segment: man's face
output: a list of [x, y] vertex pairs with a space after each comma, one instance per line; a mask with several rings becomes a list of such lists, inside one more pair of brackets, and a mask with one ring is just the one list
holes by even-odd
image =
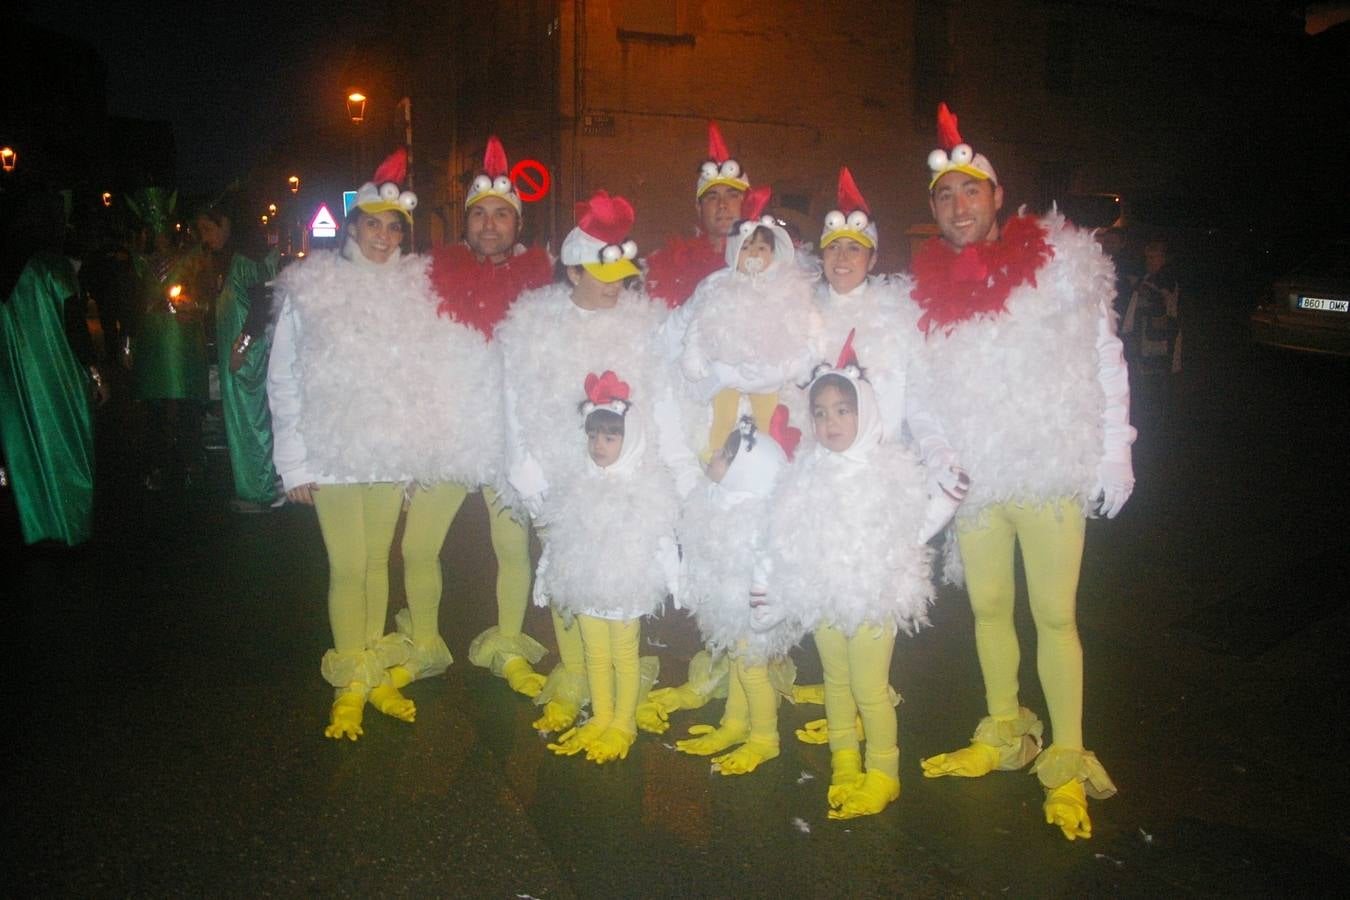
[[1003, 198], [1002, 188], [987, 179], [979, 179], [959, 171], [946, 173], [937, 183], [930, 194], [930, 208], [944, 241], [957, 250], [968, 245], [998, 238], [997, 213], [1002, 206]]
[[513, 205], [499, 197], [488, 196], [471, 205], [466, 213], [465, 241], [476, 255], [499, 262], [509, 254], [516, 241], [520, 228], [520, 217]]
[[701, 227], [704, 233], [716, 239], [725, 238], [733, 224], [741, 218], [741, 209], [745, 192], [721, 183], [708, 189], [698, 200]]

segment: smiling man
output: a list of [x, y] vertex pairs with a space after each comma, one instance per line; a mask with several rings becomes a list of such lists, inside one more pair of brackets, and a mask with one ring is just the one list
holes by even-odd
[[[918, 323], [926, 338], [914, 390], [940, 424], [970, 476], [970, 493], [957, 515], [956, 537], [971, 605], [988, 710], [967, 747], [923, 760], [925, 776], [974, 776], [1031, 765], [1045, 790], [1044, 818], [1071, 840], [1092, 836], [1086, 797], [1111, 797], [1116, 788], [1082, 738], [1083, 662], [1076, 624], [1076, 597], [1087, 516], [1113, 518], [1125, 504], [1133, 487], [1128, 381], [1113, 314], [1114, 273], [1095, 240], [1054, 212], [1042, 220], [1020, 215], [999, 226], [1004, 191], [989, 160], [962, 140], [946, 104], [939, 108], [940, 148], [930, 153], [930, 208], [940, 232], [915, 254], [913, 297], [922, 313]], [[1020, 546], [1037, 637], [1037, 669], [1050, 717], [1053, 743], [1041, 750], [1042, 722], [1019, 702], [1018, 672], [1020, 649], [1014, 625], [1014, 557]]]

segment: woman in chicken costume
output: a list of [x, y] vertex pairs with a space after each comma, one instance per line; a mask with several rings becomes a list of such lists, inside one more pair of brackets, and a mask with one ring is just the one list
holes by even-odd
[[[971, 477], [970, 493], [957, 518], [956, 537], [976, 625], [976, 642], [990, 714], [979, 723], [969, 746], [923, 760], [926, 776], [974, 776], [1031, 765], [1046, 791], [1045, 818], [1071, 840], [1092, 835], [1085, 796], [1110, 797], [1115, 786], [1082, 739], [1083, 674], [1075, 611], [1086, 516], [1115, 517], [1134, 486], [1130, 448], [1135, 434], [1128, 421], [1128, 383], [1112, 310], [1115, 273], [1091, 234], [1076, 229], [1054, 210], [1041, 220], [1019, 214], [1000, 227], [997, 216], [1004, 194], [990, 161], [961, 139], [956, 120], [943, 103], [939, 110], [940, 148], [930, 153], [930, 205], [941, 232], [915, 255], [913, 296], [923, 313], [917, 325], [926, 339], [918, 390], [930, 403]], [[1041, 751], [1042, 724], [1018, 699], [1019, 644], [1014, 627], [1014, 553], [1020, 545], [1037, 636], [1037, 669], [1049, 710], [1054, 742]]]

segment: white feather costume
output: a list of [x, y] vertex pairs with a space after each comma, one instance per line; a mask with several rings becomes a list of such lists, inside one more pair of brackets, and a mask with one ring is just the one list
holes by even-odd
[[503, 433], [500, 415], [483, 417], [483, 398], [501, 396], [500, 362], [480, 333], [436, 314], [438, 300], [427, 277], [428, 259], [403, 255], [382, 266], [350, 259], [334, 252], [321, 252], [285, 270], [276, 281], [285, 303], [278, 329], [287, 332], [280, 344], [290, 357], [273, 356], [271, 379], [282, 384], [282, 414], [274, 426], [278, 434], [278, 459], [299, 456], [308, 481], [328, 482], [431, 481], [449, 480], [471, 485], [491, 483], [499, 477]]
[[551, 489], [539, 521], [544, 551], [536, 574], [536, 602], [548, 601], [568, 618], [581, 614], [626, 621], [659, 611], [672, 588], [678, 566], [674, 535], [679, 504], [671, 474], [648, 453], [640, 413], [636, 404], [625, 415], [625, 436], [618, 460], [602, 469], [585, 452], [584, 418], [573, 409], [571, 427], [558, 435], [557, 441], [583, 460], [580, 473]]
[[[1106, 401], [1099, 365], [1098, 344], [1114, 287], [1113, 267], [1089, 232], [1077, 230], [1056, 213], [1041, 221], [1054, 255], [1035, 275], [1035, 286], [1027, 282], [1011, 289], [1004, 313], [962, 321], [949, 330], [932, 329], [921, 353], [914, 388], [938, 417], [971, 480], [970, 492], [957, 514], [963, 518], [977, 517], [984, 506], [1006, 502], [1041, 503], [1062, 498], [1087, 499], [1103, 457]], [[1127, 398], [1120, 429], [1126, 451], [1134, 430], [1127, 425]], [[1114, 340], [1114, 330], [1108, 320], [1104, 331]]]
[[911, 453], [900, 445], [883, 441], [883, 430], [870, 383], [852, 378], [858, 393], [858, 432], [852, 447], [837, 453], [817, 444], [792, 466], [774, 494], [769, 552], [772, 568], [770, 598], [811, 631], [825, 624], [851, 636], [864, 624], [897, 629], [911, 633], [928, 623], [926, 613], [934, 598], [931, 551], [920, 539], [928, 500], [925, 473]]
[[[727, 653], [740, 657], [747, 665], [758, 665], [783, 656], [799, 641], [805, 630], [797, 620], [785, 619], [767, 630], [752, 626], [750, 595], [757, 571], [764, 569], [764, 542], [767, 538], [770, 495], [787, 461], [774, 438], [758, 432], [750, 448], [743, 430], [741, 446], [721, 483], [711, 483], [692, 494], [683, 509], [677, 531], [682, 552], [680, 604], [692, 609], [705, 644], [714, 654]], [[744, 478], [747, 468], [758, 470]]]
[[645, 423], [654, 423], [656, 457], [670, 468], [678, 483], [685, 484], [698, 475], [698, 464], [684, 442], [672, 397], [670, 365], [656, 347], [656, 335], [667, 311], [641, 293], [623, 290], [614, 308], [586, 311], [572, 303], [570, 286], [552, 285], [522, 294], [495, 334], [494, 342], [502, 354], [506, 389], [508, 474], [514, 487], [527, 498], [561, 486], [585, 473], [586, 456], [568, 436], [577, 434], [577, 389], [587, 374], [613, 370], [631, 385], [635, 406]]

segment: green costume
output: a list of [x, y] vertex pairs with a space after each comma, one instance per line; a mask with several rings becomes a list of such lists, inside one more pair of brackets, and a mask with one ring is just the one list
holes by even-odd
[[53, 538], [74, 546], [88, 539], [91, 533], [94, 459], [89, 374], [73, 353], [63, 326], [63, 308], [67, 298], [78, 296], [75, 274], [66, 258], [41, 252], [30, 259], [0, 311], [0, 435], [11, 476], [25, 542], [30, 543]]
[[276, 473], [272, 457], [272, 430], [266, 390], [269, 343], [266, 339], [254, 340], [245, 352], [243, 364], [237, 372], [231, 372], [232, 344], [243, 329], [250, 310], [249, 287], [269, 280], [275, 276], [278, 258], [274, 251], [260, 262], [236, 252], [231, 260], [215, 309], [219, 382], [227, 441], [236, 496], [240, 499], [267, 506], [276, 498]]
[[[192, 296], [201, 262], [200, 254], [193, 250], [176, 254], [136, 258], [136, 270], [139, 282], [140, 319], [133, 345], [136, 398], [143, 400], [189, 399], [206, 400], [208, 393], [207, 362], [203, 316], [205, 305]], [[169, 298], [174, 285], [181, 285], [182, 293], [174, 301]]]

